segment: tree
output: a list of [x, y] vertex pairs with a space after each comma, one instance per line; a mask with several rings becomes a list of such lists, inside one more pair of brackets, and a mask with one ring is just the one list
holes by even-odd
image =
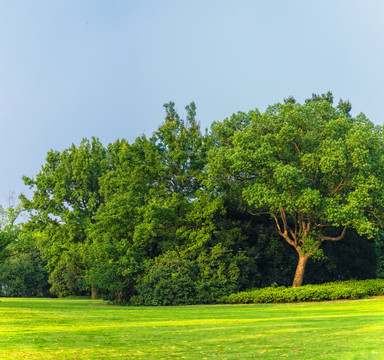
[[[348, 228], [354, 229], [361, 235], [372, 237], [378, 234], [383, 225], [384, 173], [384, 153], [382, 128], [373, 124], [362, 114], [352, 118], [350, 113], [351, 105], [340, 100], [338, 106], [333, 106], [333, 95], [329, 93], [321, 96], [314, 95], [303, 104], [298, 104], [293, 98], [269, 107], [263, 114], [257, 110], [236, 114], [222, 123], [214, 124], [213, 131], [218, 139], [210, 154], [209, 167], [210, 183], [217, 195], [224, 196], [230, 191], [240, 197], [244, 209], [253, 215], [270, 214], [280, 235], [298, 253], [298, 262], [293, 281], [293, 287], [301, 286], [307, 261], [310, 257], [319, 258], [323, 255], [321, 245], [326, 241], [340, 241], [346, 234]], [[222, 134], [226, 134], [226, 140], [222, 141]]]
[[[97, 284], [101, 293], [111, 299], [116, 298], [120, 301], [126, 301], [133, 293], [138, 273], [143, 270], [145, 262], [169, 251], [174, 251], [181, 257], [187, 252], [196, 252], [210, 237], [214, 227], [210, 219], [218, 206], [218, 201], [206, 198], [202, 190], [208, 145], [208, 137], [200, 133], [200, 127], [195, 118], [195, 103], [186, 106], [187, 116], [184, 120], [177, 113], [173, 103], [165, 104], [166, 114], [165, 121], [150, 138], [140, 137], [132, 144], [123, 146], [119, 153], [116, 168], [103, 176], [101, 192], [106, 202], [99, 208], [88, 233], [92, 242], [91, 252], [92, 256], [92, 264], [89, 274], [91, 281]], [[105, 281], [106, 273], [110, 282]]]
[[17, 241], [19, 236], [21, 233], [21, 226], [15, 223], [22, 211], [21, 204], [9, 206], [5, 211], [0, 204], [0, 261], [4, 260], [13, 254], [13, 250], [9, 247]]
[[[21, 195], [23, 207], [29, 211], [29, 220], [25, 227], [33, 234], [37, 242], [37, 246], [44, 260], [47, 260], [47, 265], [53, 285], [53, 289], [58, 288], [57, 294], [74, 291], [68, 289], [78, 289], [77, 278], [81, 277], [87, 266], [86, 256], [88, 247], [87, 228], [94, 222], [93, 218], [97, 210], [105, 201], [99, 191], [100, 187], [99, 181], [102, 175], [114, 167], [114, 156], [123, 142], [118, 141], [106, 148], [94, 137], [91, 141], [84, 139], [78, 148], [74, 145], [63, 151], [48, 151], [45, 164], [35, 178], [23, 177], [24, 183], [34, 191], [32, 200]], [[67, 269], [71, 269], [70, 284], [65, 284], [67, 277], [61, 274], [68, 273]]]

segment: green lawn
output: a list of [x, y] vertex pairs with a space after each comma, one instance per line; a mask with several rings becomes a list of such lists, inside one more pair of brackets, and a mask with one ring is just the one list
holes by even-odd
[[274, 359], [278, 358], [299, 359], [384, 359], [384, 296], [367, 300], [273, 305], [242, 305], [169, 307], [147, 308], [108, 306], [97, 300], [26, 299], [0, 299], [0, 359], [169, 359]]

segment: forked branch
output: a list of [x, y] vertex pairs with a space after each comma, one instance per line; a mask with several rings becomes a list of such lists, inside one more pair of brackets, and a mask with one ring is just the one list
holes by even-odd
[[[295, 242], [289, 237], [288, 230], [285, 217], [283, 217], [283, 221], [284, 231], [282, 231], [281, 227], [276, 215], [274, 214], [271, 215], [274, 217], [279, 234], [285, 239], [287, 243], [295, 247]], [[281, 208], [281, 212], [283, 216], [283, 211]], [[285, 213], [284, 214], [285, 216]]]

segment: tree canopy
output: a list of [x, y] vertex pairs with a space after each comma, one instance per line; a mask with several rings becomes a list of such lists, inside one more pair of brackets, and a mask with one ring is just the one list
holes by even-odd
[[0, 206], [0, 262], [12, 255], [15, 250], [10, 247], [19, 239], [21, 232], [21, 226], [18, 224], [16, 222], [19, 216], [22, 211], [22, 207], [20, 203], [19, 205], [12, 205], [5, 209]]
[[[209, 180], [219, 194], [224, 192], [229, 188], [237, 188], [243, 202], [243, 209], [254, 215], [269, 214], [274, 221], [280, 236], [298, 252], [299, 260], [292, 286], [302, 285], [305, 266], [309, 257], [318, 257], [322, 255], [321, 244], [325, 241], [337, 241], [343, 238], [348, 228], [354, 229], [361, 235], [374, 236], [378, 234], [383, 224], [384, 169], [383, 165], [384, 153], [382, 128], [373, 124], [362, 114], [352, 118], [350, 113], [351, 107], [349, 103], [341, 101], [334, 107], [332, 94], [314, 96], [303, 104], [298, 104], [291, 98], [284, 103], [271, 106], [262, 114], [257, 110], [251, 111], [247, 114], [239, 113], [223, 123], [215, 125], [217, 133], [229, 131], [228, 142], [214, 148], [211, 152], [209, 167]], [[339, 233], [335, 235], [334, 228], [339, 228]], [[236, 129], [236, 124], [242, 124], [241, 128]]]
[[[24, 177], [24, 183], [34, 191], [31, 199], [21, 195], [23, 208], [29, 212], [29, 219], [21, 228], [34, 241], [36, 249], [26, 251], [31, 267], [27, 272], [37, 279], [46, 279], [37, 267], [46, 264], [52, 293], [59, 296], [86, 294], [92, 292], [112, 301], [151, 305], [158, 304], [211, 302], [223, 295], [253, 287], [288, 284], [296, 268], [293, 286], [301, 286], [308, 259], [323, 259], [323, 268], [309, 260], [307, 269], [309, 281], [318, 282], [353, 277], [372, 277], [376, 270], [376, 255], [372, 240], [380, 233], [384, 216], [383, 202], [384, 176], [383, 168], [384, 152], [382, 128], [374, 125], [364, 115], [352, 116], [350, 103], [342, 101], [334, 106], [332, 93], [315, 95], [300, 105], [291, 97], [269, 108], [263, 113], [256, 110], [234, 114], [228, 119], [213, 124], [210, 131], [202, 132], [196, 118], [196, 105], [192, 103], [186, 107], [186, 118], [179, 116], [173, 102], [165, 104], [165, 119], [150, 137], [143, 135], [130, 144], [123, 139], [105, 146], [97, 139], [83, 140], [79, 146], [73, 145], [63, 151], [50, 151], [42, 168], [35, 178]], [[11, 266], [20, 267], [16, 258]], [[339, 242], [333, 247], [326, 244]]]

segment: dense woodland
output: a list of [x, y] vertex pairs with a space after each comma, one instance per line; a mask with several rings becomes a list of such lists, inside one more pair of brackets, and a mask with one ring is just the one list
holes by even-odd
[[[209, 131], [202, 131], [197, 121], [195, 103], [186, 107], [187, 117], [183, 119], [177, 114], [173, 102], [165, 105], [166, 119], [150, 137], [140, 136], [131, 144], [123, 139], [105, 146], [97, 139], [84, 139], [79, 146], [73, 145], [63, 151], [50, 151], [41, 170], [34, 178], [24, 177], [24, 182], [33, 192], [33, 197], [20, 196], [20, 204], [2, 212], [1, 233], [0, 296], [51, 296], [92, 295], [116, 302], [143, 305], [213, 303], [222, 296], [248, 289], [269, 286], [315, 284], [330, 281], [384, 277], [384, 247], [382, 233], [384, 214], [384, 148], [382, 127], [374, 125], [362, 114], [352, 118], [350, 102], [334, 104], [332, 93], [315, 95], [300, 105], [292, 97], [270, 107], [263, 113], [257, 110], [235, 114], [221, 122], [213, 123]], [[23, 223], [16, 221], [22, 211], [28, 215]]]

